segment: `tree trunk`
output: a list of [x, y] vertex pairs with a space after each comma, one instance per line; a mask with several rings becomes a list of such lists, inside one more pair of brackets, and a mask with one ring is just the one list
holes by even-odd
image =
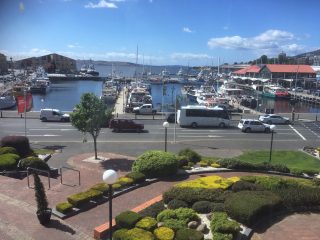
[[97, 152], [97, 142], [96, 141], [97, 137], [95, 136], [93, 136], [94, 144], [95, 157], [96, 161], [98, 159]]

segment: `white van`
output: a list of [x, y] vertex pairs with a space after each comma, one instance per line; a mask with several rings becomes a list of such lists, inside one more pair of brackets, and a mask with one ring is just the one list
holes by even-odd
[[205, 127], [221, 127], [221, 128], [230, 126], [230, 116], [227, 111], [219, 107], [209, 108], [205, 106], [195, 105], [191, 105], [187, 106], [182, 106], [180, 110], [178, 110], [177, 115], [177, 123], [182, 127], [191, 127], [195, 128], [204, 126]]
[[66, 114], [57, 109], [41, 109], [40, 114], [40, 120], [43, 121], [57, 121], [66, 122], [70, 121], [70, 115], [68, 114]]

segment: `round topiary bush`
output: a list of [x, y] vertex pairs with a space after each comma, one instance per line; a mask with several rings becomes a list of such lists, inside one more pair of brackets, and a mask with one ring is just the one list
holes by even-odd
[[174, 231], [171, 229], [167, 227], [162, 227], [158, 228], [154, 230], [154, 234], [157, 240], [173, 240], [174, 238]]
[[189, 229], [185, 228], [187, 229], [179, 229], [176, 233], [175, 239], [178, 240], [203, 240], [204, 238], [204, 234], [200, 232], [193, 229]]
[[0, 147], [0, 155], [9, 153], [18, 155], [18, 153], [15, 148], [11, 147]]
[[1, 139], [1, 147], [14, 147], [20, 156], [21, 157], [26, 157], [32, 155], [33, 152], [30, 147], [29, 140], [27, 137], [23, 136], [6, 136]]
[[134, 183], [141, 183], [145, 181], [146, 180], [146, 176], [143, 173], [139, 172], [131, 172], [127, 174], [126, 173], [126, 177], [133, 179]]
[[134, 228], [129, 230], [126, 232], [126, 238], [125, 236], [124, 240], [138, 240], [136, 239], [143, 240], [153, 240], [155, 239], [152, 233], [148, 231], [138, 228]]
[[181, 156], [185, 156], [188, 160], [189, 161], [194, 162], [192, 163], [196, 163], [200, 161], [201, 160], [201, 156], [196, 152], [190, 149], [191, 148], [185, 148], [187, 149], [183, 149], [179, 151], [178, 155]]
[[174, 200], [169, 201], [167, 205], [168, 208], [171, 209], [186, 208], [188, 208], [188, 204], [185, 201], [177, 199], [172, 199]]
[[157, 224], [157, 222], [155, 218], [150, 217], [147, 217], [143, 218], [136, 223], [135, 227], [143, 229], [148, 231], [152, 231], [156, 228]]
[[21, 160], [20, 161], [18, 165], [18, 167], [25, 170], [29, 167], [38, 169], [48, 171], [50, 170], [50, 168], [46, 162], [42, 160], [37, 157], [28, 157]]
[[147, 178], [155, 178], [169, 176], [176, 174], [176, 173], [178, 169], [178, 163], [175, 155], [172, 153], [156, 150], [150, 150], [152, 151], [147, 151], [136, 159], [133, 164], [132, 169], [133, 172], [139, 172], [144, 173]]
[[126, 211], [121, 213], [115, 217], [116, 225], [122, 228], [129, 228], [127, 229], [133, 228], [138, 221], [142, 218], [140, 214], [130, 211]]
[[10, 153], [6, 153], [8, 154], [4, 154], [0, 155], [0, 171], [7, 170], [5, 171], [15, 170], [17, 166], [17, 163], [20, 157], [19, 155]]
[[121, 228], [123, 229], [119, 229], [114, 232], [112, 238], [114, 240], [121, 240], [126, 239], [124, 238], [128, 235], [127, 234], [128, 229], [127, 229]]
[[196, 202], [192, 205], [192, 209], [196, 211], [198, 213], [210, 213], [212, 210], [212, 202], [206, 201], [198, 201]]

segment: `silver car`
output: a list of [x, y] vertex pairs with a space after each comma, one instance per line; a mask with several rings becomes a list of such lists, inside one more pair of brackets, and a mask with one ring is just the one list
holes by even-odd
[[238, 128], [240, 129], [244, 132], [248, 133], [253, 132], [262, 132], [269, 133], [271, 130], [271, 125], [263, 123], [258, 120], [254, 119], [242, 119], [239, 121]]
[[260, 116], [259, 119], [262, 122], [269, 124], [290, 124], [290, 122], [289, 118], [280, 116], [281, 115], [271, 114], [265, 114], [267, 115]]

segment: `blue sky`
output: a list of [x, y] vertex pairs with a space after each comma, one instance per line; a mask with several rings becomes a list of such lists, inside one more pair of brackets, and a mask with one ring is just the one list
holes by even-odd
[[123, 61], [136, 62], [137, 44], [139, 49], [138, 63], [158, 65], [168, 64], [197, 65], [217, 65], [218, 61], [231, 63], [252, 60], [264, 54], [270, 57], [276, 56], [283, 50], [289, 56], [318, 49], [320, 45], [319, 17], [320, 1], [316, 0], [217, 0], [19, 0], [0, 0], [0, 53], [5, 54], [8, 58], [19, 59], [31, 56], [39, 56], [51, 53], [56, 53], [68, 56], [75, 59], [85, 59]]

